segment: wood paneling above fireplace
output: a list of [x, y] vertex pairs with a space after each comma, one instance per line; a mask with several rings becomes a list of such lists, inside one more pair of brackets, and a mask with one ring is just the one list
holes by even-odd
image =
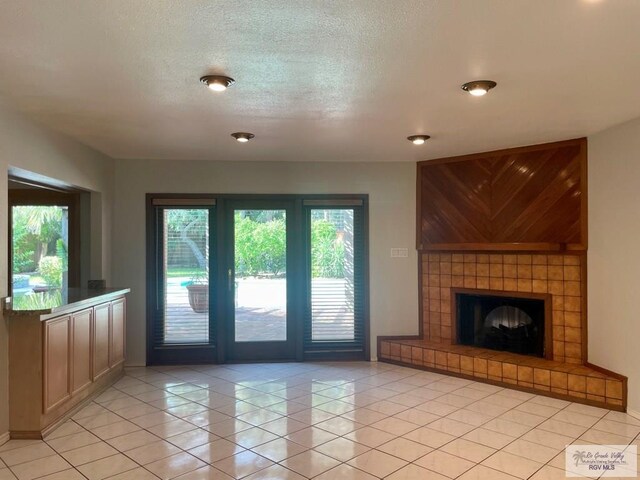
[[541, 251], [587, 250], [586, 203], [587, 141], [583, 138], [566, 141], [429, 161], [418, 163], [418, 250], [518, 250]]

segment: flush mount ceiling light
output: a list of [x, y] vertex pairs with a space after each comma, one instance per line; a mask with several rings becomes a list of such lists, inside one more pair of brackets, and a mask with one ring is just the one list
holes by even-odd
[[469, 93], [474, 96], [482, 96], [487, 95], [488, 91], [496, 87], [497, 83], [493, 81], [489, 80], [478, 80], [476, 81], [468, 82], [462, 85], [461, 88]]
[[234, 79], [230, 77], [219, 75], [208, 75], [200, 78], [200, 81], [206, 85], [211, 90], [218, 92], [222, 92], [235, 83]]
[[242, 143], [246, 143], [247, 142], [251, 139], [255, 137], [255, 135], [251, 133], [245, 132], [235, 132], [237, 133], [232, 133], [231, 136], [235, 138], [238, 142]]
[[412, 135], [408, 137], [407, 138], [407, 139], [416, 145], [422, 145], [431, 137], [428, 135]]

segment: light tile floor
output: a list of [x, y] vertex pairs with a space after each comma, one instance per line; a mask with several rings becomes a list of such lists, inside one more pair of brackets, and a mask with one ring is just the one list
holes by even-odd
[[640, 420], [624, 414], [432, 373], [379, 363], [266, 364], [143, 368], [126, 369], [127, 375], [42, 441], [13, 440], [0, 447], [0, 479], [99, 480], [179, 479], [184, 480], [272, 479], [365, 480], [378, 478], [442, 480], [565, 479], [563, 448], [570, 443], [640, 445]]

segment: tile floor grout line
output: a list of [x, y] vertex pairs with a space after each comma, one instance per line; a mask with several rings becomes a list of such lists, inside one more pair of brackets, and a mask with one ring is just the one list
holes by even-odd
[[[69, 465], [63, 454], [83, 447], [59, 451], [48, 442], [87, 432], [99, 440], [91, 445], [106, 445], [136, 465], [114, 476], [140, 468], [153, 475], [145, 466], [183, 453], [208, 468], [216, 469], [216, 463], [230, 459], [234, 454], [218, 460], [206, 461], [189, 451], [222, 439], [269, 463], [247, 475], [253, 475], [276, 466], [299, 473], [286, 467], [288, 459], [304, 453], [320, 453], [337, 463], [326, 472], [345, 466], [371, 475], [369, 471], [349, 463], [360, 456], [381, 453], [396, 459], [403, 464], [388, 475], [411, 466], [423, 469], [416, 462], [437, 451], [472, 463], [471, 470], [479, 466], [510, 475], [508, 466], [503, 471], [482, 463], [501, 452], [541, 464], [528, 478], [532, 477], [556, 460], [563, 450], [544, 463], [516, 453], [507, 452], [507, 448], [536, 429], [550, 435], [563, 435], [540, 426], [564, 412], [591, 417], [591, 423], [577, 436], [571, 433], [572, 443], [589, 432], [626, 438], [627, 447], [640, 437], [640, 431], [632, 437], [626, 434], [640, 425], [626, 423], [604, 410], [582, 411], [569, 401], [559, 406], [536, 400], [546, 398], [535, 394], [522, 394], [505, 388], [491, 389], [472, 381], [393, 366], [383, 369], [360, 363], [359, 364], [306, 364], [304, 368], [290, 368], [293, 364], [284, 364], [275, 368], [265, 368], [265, 363], [232, 368], [225, 366], [187, 366], [159, 369], [151, 367], [129, 372], [86, 407], [99, 411], [94, 416], [106, 414], [107, 424], [87, 427], [77, 422], [92, 415], [67, 420], [79, 430], [43, 442]], [[409, 460], [381, 450], [399, 439], [414, 442], [406, 436], [423, 428], [431, 428], [446, 435], [459, 423], [460, 431], [435, 448], [416, 441], [421, 447], [431, 450]], [[150, 445], [149, 441], [133, 448], [113, 447], [111, 440], [142, 432], [178, 450], [144, 464], [138, 463], [127, 452]], [[513, 429], [507, 436], [511, 440], [497, 448], [464, 437], [481, 428], [502, 436], [498, 429], [485, 428], [487, 424], [498, 419], [520, 426], [523, 431], [513, 438]], [[300, 446], [304, 451], [276, 461], [259, 454], [256, 449], [276, 440], [284, 440]], [[478, 462], [444, 451], [448, 445], [460, 439], [494, 451]], [[344, 461], [317, 449], [337, 439], [347, 440], [368, 449]], [[203, 425], [197, 421], [198, 415], [211, 412], [222, 415], [231, 421], [245, 421], [246, 427], [221, 436], [215, 429], [216, 421]], [[389, 437], [373, 447], [356, 442], [347, 436], [365, 428], [374, 430]], [[303, 444], [286, 437], [311, 428], [335, 436], [317, 443]], [[93, 431], [121, 422], [131, 425], [134, 430], [104, 439]], [[468, 408], [495, 396], [504, 397], [503, 406], [486, 415], [480, 406]], [[310, 417], [300, 424], [303, 428], [291, 431], [286, 426], [287, 421], [297, 421], [294, 417], [300, 412], [319, 413], [319, 418]], [[204, 435], [203, 444], [173, 443], [171, 439], [192, 432]], [[160, 424], [141, 426], [134, 419], [161, 413], [167, 415]], [[237, 436], [248, 430], [266, 436], [248, 444]], [[285, 419], [285, 430], [268, 430], [264, 425]], [[173, 422], [178, 426], [172, 434], [171, 426], [160, 436], [151, 430]], [[344, 431], [331, 429], [331, 421], [351, 422]], [[268, 375], [252, 383], [250, 368]], [[150, 412], [126, 418], [137, 407], [147, 407]], [[358, 411], [371, 415], [362, 423], [357, 421]], [[595, 428], [603, 419], [610, 423], [599, 428], [609, 428], [612, 432]], [[536, 405], [535, 413], [527, 411], [526, 404]], [[234, 405], [247, 405], [246, 411], [234, 409]], [[428, 402], [432, 405], [438, 411], [425, 407]], [[626, 425], [623, 433], [614, 431]], [[74, 465], [69, 468], [83, 475]], [[172, 405], [170, 397], [181, 403]], [[220, 400], [219, 404], [212, 402], [212, 397]], [[423, 420], [418, 422], [419, 414], [424, 414]], [[394, 420], [399, 428], [392, 428]], [[515, 421], [514, 414], [522, 416]], [[534, 445], [546, 446], [534, 441]]]

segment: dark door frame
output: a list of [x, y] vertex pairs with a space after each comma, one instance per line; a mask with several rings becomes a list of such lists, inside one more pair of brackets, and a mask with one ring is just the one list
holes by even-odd
[[[297, 318], [301, 318], [300, 301], [304, 294], [302, 287], [303, 264], [301, 260], [301, 252], [300, 237], [297, 231], [300, 227], [298, 204], [294, 200], [272, 199], [227, 199], [225, 203], [225, 240], [226, 254], [224, 258], [224, 271], [228, 272], [225, 284], [226, 300], [224, 304], [227, 308], [223, 320], [227, 327], [226, 343], [226, 361], [241, 362], [267, 360], [271, 361], [296, 360], [300, 358], [296, 348], [296, 341], [299, 335]], [[235, 278], [235, 221], [235, 210], [286, 210], [286, 280], [287, 290], [286, 341], [235, 342], [235, 287], [229, 282]]]
[[[337, 203], [329, 199], [304, 199], [302, 203], [303, 213], [302, 233], [303, 239], [303, 255], [305, 262], [305, 270], [303, 280], [305, 284], [305, 295], [306, 301], [303, 326], [305, 330], [302, 341], [305, 360], [362, 360], [364, 354], [364, 359], [370, 360], [370, 351], [369, 338], [370, 334], [369, 315], [369, 274], [368, 211], [366, 202], [359, 198], [347, 199], [343, 197]], [[354, 281], [362, 283], [362, 288], [354, 292], [354, 304], [362, 304], [361, 314], [363, 321], [361, 326], [363, 343], [361, 348], [358, 344], [358, 325], [356, 325], [355, 338], [353, 342], [345, 341], [329, 341], [318, 343], [305, 344], [305, 340], [310, 340], [312, 327], [312, 314], [311, 303], [312, 299], [311, 282], [312, 278], [311, 271], [311, 212], [316, 209], [327, 210], [339, 210], [354, 209], [354, 227], [359, 222], [362, 228], [363, 238], [354, 240], [356, 248], [362, 249], [359, 256], [354, 254], [354, 270], [360, 274], [355, 276]], [[326, 356], [328, 351], [331, 352], [330, 357]]]
[[[227, 203], [238, 201], [270, 201], [292, 202], [295, 221], [291, 237], [295, 237], [290, 253], [302, 256], [308, 250], [305, 243], [308, 237], [300, 230], [305, 228], [303, 201], [332, 201], [332, 205], [339, 206], [341, 200], [345, 200], [345, 206], [351, 206], [353, 201], [360, 201], [363, 213], [363, 250], [364, 262], [362, 275], [364, 311], [363, 316], [364, 339], [362, 349], [358, 352], [348, 351], [344, 352], [331, 350], [306, 354], [304, 350], [304, 324], [307, 320], [307, 309], [303, 304], [293, 306], [291, 311], [295, 340], [295, 357], [287, 359], [296, 361], [313, 360], [370, 360], [369, 269], [368, 201], [368, 194], [205, 194], [147, 193], [146, 198], [146, 212], [147, 304], [147, 364], [193, 364], [230, 362], [228, 347], [225, 339], [230, 333], [226, 321], [216, 321], [215, 328], [216, 335], [215, 344], [211, 345], [206, 355], [202, 354], [202, 347], [198, 345], [189, 346], [195, 352], [200, 350], [201, 354], [184, 356], [178, 349], [171, 346], [164, 346], [162, 358], [154, 358], [153, 318], [155, 314], [157, 267], [157, 250], [159, 246], [156, 236], [155, 201], [161, 200], [169, 208], [174, 200], [178, 206], [181, 200], [207, 199], [215, 201], [216, 222], [215, 243], [210, 251], [216, 253], [215, 258], [223, 260], [224, 265], [215, 265], [210, 271], [210, 299], [214, 299], [213, 311], [216, 319], [224, 319], [227, 313], [224, 306], [228, 303], [227, 272], [229, 261], [226, 255], [225, 244], [228, 240]], [[297, 275], [295, 291], [306, 299], [310, 293], [304, 277], [306, 272], [303, 267]], [[226, 288], [215, 288], [215, 285], [224, 285]]]
[[[214, 363], [218, 361], [219, 353], [217, 348], [218, 334], [217, 327], [218, 309], [209, 307], [209, 343], [156, 345], [156, 323], [163, 314], [164, 305], [160, 297], [164, 297], [164, 274], [161, 262], [163, 258], [159, 252], [163, 249], [164, 229], [164, 222], [160, 215], [167, 209], [192, 208], [199, 208], [209, 210], [209, 226], [214, 225], [214, 235], [209, 235], [209, 298], [212, 299], [218, 289], [215, 288], [219, 281], [219, 269], [212, 252], [217, 252], [218, 238], [217, 224], [219, 210], [215, 202], [206, 203], [206, 199], [198, 195], [197, 200], [205, 200], [199, 205], [182, 200], [187, 196], [174, 197], [172, 200], [166, 197], [147, 198], [147, 299], [147, 322], [146, 326], [147, 340], [147, 365], [176, 364], [201, 364]], [[216, 299], [215, 305], [220, 305]], [[212, 316], [214, 320], [212, 329]]]

